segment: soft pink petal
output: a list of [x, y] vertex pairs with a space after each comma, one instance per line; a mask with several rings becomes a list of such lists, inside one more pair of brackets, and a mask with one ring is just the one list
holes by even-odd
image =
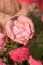
[[14, 50], [9, 51], [10, 58], [15, 62], [23, 62], [24, 61], [28, 58], [29, 54], [29, 49], [28, 49], [24, 47], [19, 47], [21, 48], [18, 48]]
[[30, 65], [42, 65], [41, 61], [33, 59], [31, 55], [30, 54], [29, 59], [28, 61]]

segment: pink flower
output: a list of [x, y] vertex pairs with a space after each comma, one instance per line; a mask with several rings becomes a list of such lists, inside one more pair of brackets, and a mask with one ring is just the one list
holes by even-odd
[[9, 51], [10, 58], [15, 62], [22, 62], [26, 60], [28, 58], [29, 54], [29, 50], [28, 49], [24, 47], [22, 47], [18, 48], [19, 49]]
[[6, 65], [2, 60], [0, 57], [0, 65]]
[[41, 61], [33, 59], [31, 55], [30, 54], [29, 59], [28, 61], [30, 65], [42, 65]]
[[4, 44], [4, 36], [1, 32], [0, 34], [0, 50], [1, 50]]
[[28, 4], [36, 3], [38, 0], [16, 0], [18, 4], [23, 4], [21, 3], [26, 2]]
[[18, 20], [11, 21], [13, 20], [9, 20], [6, 25], [6, 30], [8, 37], [17, 42], [22, 44], [26, 45], [29, 39], [33, 39], [32, 38], [34, 34], [34, 26], [31, 19], [24, 16], [20, 16], [16, 19]]
[[43, 0], [39, 0], [39, 5], [38, 5], [40, 10], [42, 10], [43, 12]]
[[0, 45], [3, 45], [4, 43], [4, 36], [1, 32], [0, 34]]

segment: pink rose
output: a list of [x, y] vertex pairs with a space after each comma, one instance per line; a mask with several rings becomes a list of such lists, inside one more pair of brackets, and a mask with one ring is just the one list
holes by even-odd
[[1, 32], [0, 35], [0, 51], [3, 46], [4, 44], [4, 36]]
[[11, 21], [13, 20], [9, 20], [6, 25], [6, 30], [8, 37], [17, 42], [22, 44], [26, 45], [29, 39], [33, 39], [32, 38], [34, 34], [34, 26], [31, 19], [24, 16], [20, 16], [16, 19], [18, 20]]
[[15, 62], [22, 62], [26, 60], [28, 58], [29, 54], [29, 50], [28, 49], [24, 47], [22, 47], [18, 48], [19, 49], [9, 51], [10, 58]]
[[33, 59], [31, 55], [30, 54], [29, 59], [28, 61], [30, 65], [42, 65], [41, 61]]
[[6, 65], [2, 60], [0, 57], [0, 65]]

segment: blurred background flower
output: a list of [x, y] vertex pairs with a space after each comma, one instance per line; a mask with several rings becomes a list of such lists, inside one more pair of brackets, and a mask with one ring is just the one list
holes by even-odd
[[0, 33], [0, 52], [2, 50], [5, 42], [4, 39], [4, 34]]
[[0, 57], [0, 65], [6, 65], [2, 60]]
[[19, 47], [21, 48], [18, 48], [14, 50], [9, 51], [10, 58], [15, 62], [22, 62], [26, 60], [28, 58], [29, 54], [29, 49], [24, 47]]
[[28, 61], [30, 65], [42, 65], [41, 61], [39, 60], [37, 60], [33, 59], [33, 58], [30, 54], [29, 59]]

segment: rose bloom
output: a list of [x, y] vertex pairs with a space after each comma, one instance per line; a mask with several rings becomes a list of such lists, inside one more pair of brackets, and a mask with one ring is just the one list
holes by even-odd
[[3, 46], [4, 44], [4, 36], [1, 32], [0, 35], [0, 51]]
[[30, 65], [42, 65], [41, 61], [33, 59], [31, 55], [30, 54], [29, 59], [28, 61]]
[[19, 47], [21, 48], [18, 48], [14, 50], [9, 51], [10, 58], [15, 62], [22, 62], [26, 60], [28, 58], [29, 54], [29, 50], [28, 49], [24, 47]]
[[33, 39], [32, 38], [34, 34], [34, 24], [33, 24], [31, 19], [24, 16], [19, 16], [16, 20], [12, 21], [14, 20], [9, 20], [6, 25], [6, 30], [8, 37], [17, 42], [22, 44], [26, 45], [29, 39]]
[[2, 60], [0, 57], [0, 65], [6, 65]]

